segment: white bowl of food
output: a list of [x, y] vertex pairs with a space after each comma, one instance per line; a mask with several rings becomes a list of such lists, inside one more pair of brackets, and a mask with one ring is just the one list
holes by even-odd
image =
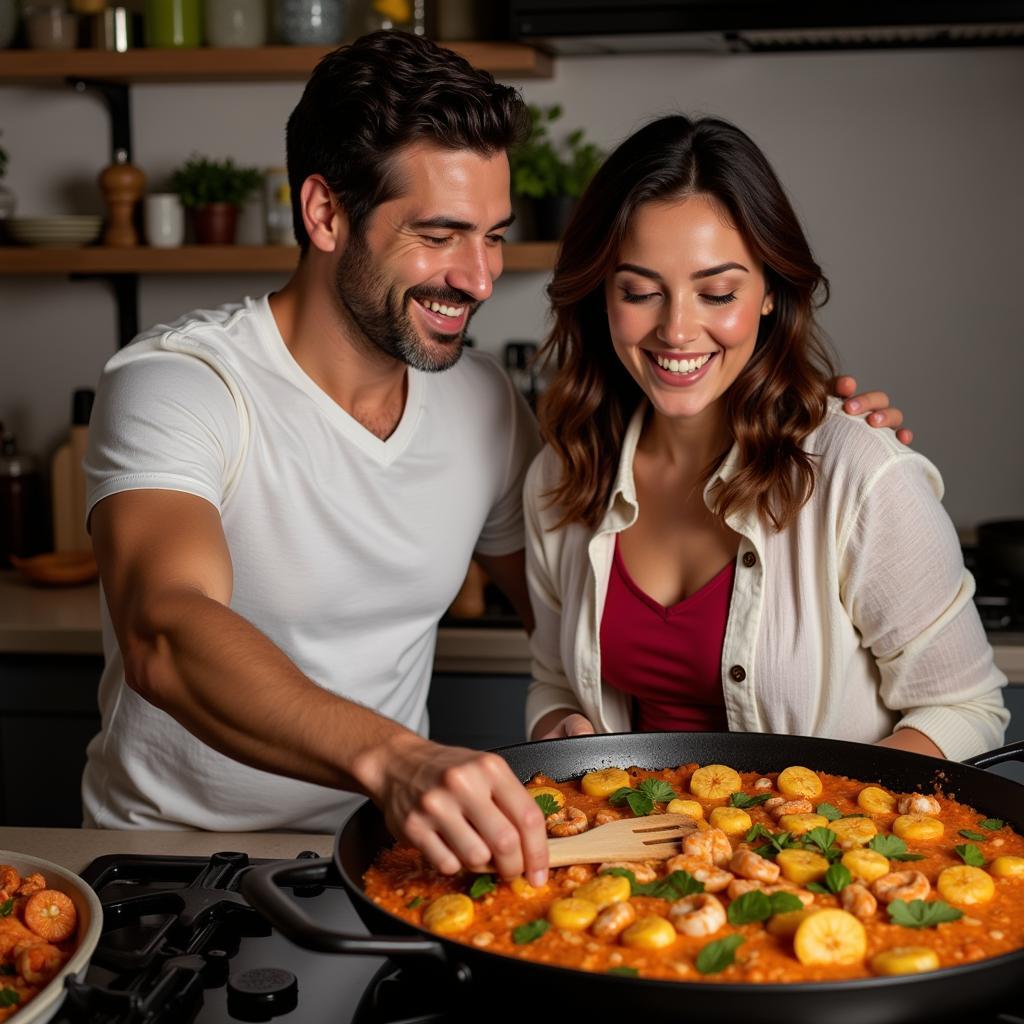
[[94, 891], [79, 876], [52, 862], [16, 852], [0, 850], [0, 970], [0, 1005], [5, 1008], [18, 1005], [17, 1011], [4, 1019], [7, 1024], [43, 1024], [55, 1015], [65, 996], [65, 979], [70, 975], [82, 977], [102, 932], [102, 907]]

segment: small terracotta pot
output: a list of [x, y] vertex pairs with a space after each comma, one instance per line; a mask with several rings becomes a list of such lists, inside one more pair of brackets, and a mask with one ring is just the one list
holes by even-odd
[[234, 244], [239, 209], [234, 205], [227, 203], [214, 203], [195, 208], [192, 213], [196, 244], [227, 245]]

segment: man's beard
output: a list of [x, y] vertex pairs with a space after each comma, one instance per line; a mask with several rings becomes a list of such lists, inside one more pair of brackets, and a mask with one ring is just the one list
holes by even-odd
[[[463, 292], [449, 288], [416, 287], [408, 290], [403, 300], [373, 265], [371, 254], [363, 236], [353, 235], [338, 263], [335, 278], [335, 297], [355, 326], [373, 346], [413, 368], [425, 372], [439, 372], [451, 368], [461, 356], [466, 328], [470, 319], [480, 305]], [[428, 333], [439, 345], [426, 346], [410, 317], [408, 306], [415, 299], [436, 302], [451, 306], [470, 306], [466, 324], [458, 334]]]

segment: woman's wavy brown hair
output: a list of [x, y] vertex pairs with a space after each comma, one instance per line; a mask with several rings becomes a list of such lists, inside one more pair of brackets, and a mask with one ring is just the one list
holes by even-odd
[[[559, 526], [576, 521], [596, 528], [607, 507], [628, 422], [644, 395], [612, 349], [603, 293], [634, 212], [644, 204], [704, 194], [719, 202], [762, 265], [775, 308], [762, 321], [752, 356], [726, 395], [727, 420], [740, 457], [740, 469], [714, 492], [715, 512], [724, 518], [731, 511], [752, 507], [778, 531], [790, 524], [815, 488], [812, 458], [800, 444], [825, 418], [832, 364], [814, 319], [816, 292], [826, 301], [829, 286], [813, 256], [796, 216], [774, 172], [755, 143], [740, 129], [715, 117], [694, 120], [679, 115], [660, 118], [635, 132], [608, 157], [581, 199], [563, 240], [549, 291], [555, 325], [538, 358], [553, 362], [557, 371], [539, 409], [542, 435], [562, 463], [561, 482], [547, 495], [562, 514]], [[724, 452], [706, 469], [705, 484], [728, 452]]]

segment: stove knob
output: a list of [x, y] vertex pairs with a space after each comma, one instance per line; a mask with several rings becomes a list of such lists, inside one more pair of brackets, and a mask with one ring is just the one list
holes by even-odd
[[205, 979], [206, 987], [219, 987], [227, 981], [229, 973], [229, 955], [227, 951], [222, 949], [210, 949], [201, 953], [206, 964]]
[[283, 969], [268, 967], [248, 969], [234, 973], [228, 978], [228, 1009], [232, 1016], [242, 1021], [267, 1021], [274, 1017], [292, 1011], [297, 1005], [297, 980], [295, 974]]

